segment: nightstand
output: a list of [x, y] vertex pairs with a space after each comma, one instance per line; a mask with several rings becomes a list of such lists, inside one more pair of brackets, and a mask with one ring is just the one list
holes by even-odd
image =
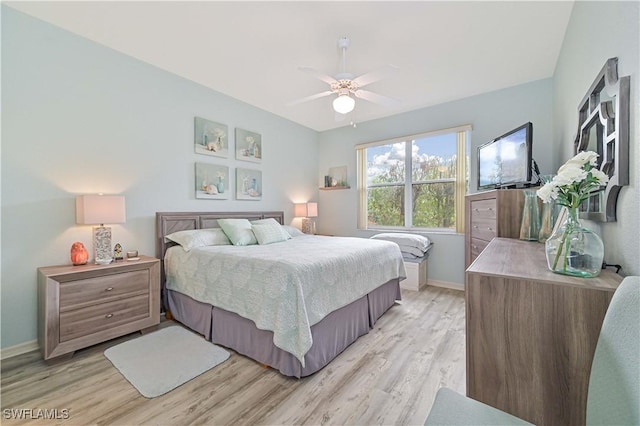
[[154, 257], [140, 256], [140, 260], [134, 261], [125, 260], [105, 265], [88, 264], [77, 266], [65, 265], [38, 268], [38, 336], [41, 352], [45, 361], [63, 355], [72, 356], [75, 351], [110, 339], [158, 325], [160, 321], [160, 261]]

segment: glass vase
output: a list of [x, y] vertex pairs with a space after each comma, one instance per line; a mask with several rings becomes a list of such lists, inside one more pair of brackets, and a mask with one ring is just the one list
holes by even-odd
[[[542, 208], [540, 230], [538, 238], [538, 242], [545, 243], [552, 233], [559, 211], [561, 206], [553, 200], [551, 202], [542, 204]], [[548, 183], [553, 180], [554, 175], [541, 175], [540, 178], [543, 185]]]
[[543, 203], [542, 207], [541, 220], [540, 230], [538, 240], [541, 243], [545, 243], [552, 233], [558, 213], [558, 209], [559, 205], [553, 201], [549, 203]]
[[524, 196], [525, 196], [520, 232], [520, 239], [530, 241], [538, 241], [540, 229], [540, 219], [538, 199], [536, 192], [532, 190], [524, 190]]
[[600, 237], [589, 229], [582, 226], [578, 220], [578, 208], [567, 208], [566, 220], [547, 240], [545, 244], [546, 256], [549, 269], [556, 273], [580, 277], [595, 277], [599, 275], [601, 270], [604, 256], [604, 246]]

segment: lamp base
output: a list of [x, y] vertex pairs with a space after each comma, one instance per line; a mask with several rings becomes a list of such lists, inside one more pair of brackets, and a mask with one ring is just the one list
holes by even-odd
[[94, 234], [93, 237], [95, 261], [96, 264], [106, 264], [112, 262], [111, 241], [111, 228], [109, 227], [99, 226], [101, 227], [94, 227], [93, 230]]
[[302, 232], [306, 234], [314, 234], [316, 233], [316, 229], [315, 222], [312, 220], [307, 218], [303, 218], [302, 221]]

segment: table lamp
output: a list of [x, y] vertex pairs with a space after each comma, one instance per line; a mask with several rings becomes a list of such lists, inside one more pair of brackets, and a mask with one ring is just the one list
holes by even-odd
[[124, 223], [126, 218], [125, 211], [125, 200], [124, 196], [114, 195], [82, 195], [76, 197], [76, 223], [84, 225], [100, 225], [93, 228], [93, 237], [94, 255], [95, 263], [100, 264], [109, 264], [112, 260], [111, 233], [111, 228], [103, 226], [105, 223], [109, 224]]
[[308, 234], [315, 234], [316, 230], [315, 227], [315, 223], [310, 217], [318, 217], [318, 210], [317, 203], [313, 202], [308, 203], [299, 203], [295, 204], [294, 209], [294, 215], [297, 217], [302, 217], [302, 232]]

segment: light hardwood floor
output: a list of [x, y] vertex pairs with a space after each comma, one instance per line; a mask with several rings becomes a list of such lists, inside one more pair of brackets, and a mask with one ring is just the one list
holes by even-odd
[[[421, 292], [403, 291], [403, 301], [390, 309], [377, 323], [374, 329], [354, 343], [324, 369], [309, 377], [301, 379], [289, 378], [233, 352], [227, 361], [165, 395], [152, 399], [143, 398], [120, 374], [102, 354], [106, 348], [140, 335], [134, 334], [77, 352], [72, 359], [50, 366], [46, 365], [36, 351], [3, 361], [1, 367], [1, 390], [2, 424], [54, 424], [54, 421], [33, 420], [29, 422], [6, 419], [6, 409], [69, 409], [69, 419], [56, 421], [61, 424], [112, 424], [123, 425], [146, 424], [234, 424], [307, 424], [311, 425], [348, 424], [422, 424], [426, 418], [438, 388], [444, 385], [464, 394], [465, 383], [465, 350], [464, 297], [462, 292], [428, 286]], [[164, 321], [161, 326], [172, 325], [172, 321]]]

